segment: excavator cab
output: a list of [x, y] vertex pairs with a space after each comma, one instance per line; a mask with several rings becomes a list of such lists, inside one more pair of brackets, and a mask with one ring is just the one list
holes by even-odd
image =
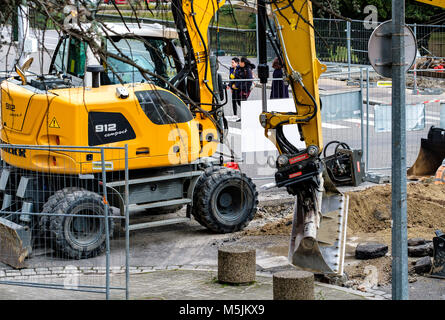
[[[176, 46], [178, 36], [174, 29], [164, 27], [158, 24], [145, 24], [140, 27], [128, 23], [129, 31], [122, 25], [118, 23], [112, 23], [107, 25], [114, 32], [103, 37], [102, 41], [97, 44], [112, 54], [130, 59], [134, 64], [158, 76], [148, 75], [150, 81], [159, 87], [168, 89], [168, 85], [163, 79], [170, 81], [181, 71], [182, 65], [180, 52]], [[74, 84], [83, 85], [84, 80], [87, 86], [91, 80], [90, 75], [85, 72], [85, 66], [101, 64], [105, 70], [100, 75], [101, 85], [128, 83], [136, 83], [147, 82], [146, 77], [135, 66], [110, 56], [105, 60], [96, 58], [88, 44], [73, 36], [64, 35], [59, 40], [54, 53], [49, 70], [49, 74], [60, 74], [70, 78]]]

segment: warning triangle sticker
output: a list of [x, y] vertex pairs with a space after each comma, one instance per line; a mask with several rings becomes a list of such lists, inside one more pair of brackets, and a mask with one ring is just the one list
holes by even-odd
[[60, 128], [60, 127], [55, 117], [51, 120], [51, 121], [49, 125], [49, 128]]

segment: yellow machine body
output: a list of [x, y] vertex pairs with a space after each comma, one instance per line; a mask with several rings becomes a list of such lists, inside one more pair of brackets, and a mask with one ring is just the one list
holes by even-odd
[[[128, 144], [129, 169], [134, 169], [170, 166], [192, 162], [198, 158], [201, 149], [198, 125], [190, 112], [190, 119], [186, 122], [170, 124], [155, 124], [144, 111], [136, 96], [138, 92], [161, 92], [173, 96], [173, 100], [186, 109], [186, 105], [176, 96], [164, 89], [147, 84], [126, 85], [129, 95], [126, 99], [116, 97], [116, 88], [121, 85], [102, 86], [98, 88], [71, 88], [51, 90], [46, 93], [37, 93], [20, 84], [5, 80], [1, 85], [2, 93], [2, 118], [1, 141], [6, 144], [48, 146], [58, 147], [63, 146], [92, 146], [123, 147]], [[28, 149], [21, 153], [9, 148], [3, 148], [1, 152], [2, 159], [12, 166], [29, 170], [48, 171], [53, 173], [80, 174], [96, 172], [102, 168], [96, 164], [100, 160], [100, 154], [92, 154], [92, 158], [86, 158], [87, 152], [64, 152]], [[120, 115], [129, 123], [125, 129], [119, 128], [119, 123], [108, 135], [125, 136], [129, 139], [102, 144], [92, 143], [91, 132], [91, 116], [95, 113], [102, 117], [111, 113]], [[125, 170], [124, 151], [108, 149], [104, 153], [110, 170]], [[128, 132], [120, 133], [126, 129], [134, 131], [133, 135], [127, 136]]]
[[445, 8], [445, 0], [417, 0], [415, 1], [420, 2], [431, 5], [443, 8]]
[[[217, 11], [226, 1], [211, 0], [199, 1], [188, 0], [182, 2], [182, 9], [185, 19], [187, 29], [190, 36], [190, 41], [193, 48], [198, 76], [200, 93], [200, 100], [201, 108], [206, 111], [211, 111], [214, 105], [214, 85], [212, 79], [209, 55], [210, 52], [208, 34], [209, 26], [212, 19]], [[204, 137], [210, 134], [214, 139], [210, 141], [203, 139], [203, 148], [199, 157], [205, 157], [213, 155], [217, 148], [218, 144], [218, 132], [214, 122], [203, 113], [197, 114], [197, 121], [199, 121]]]
[[[268, 135], [268, 129], [274, 129], [281, 123], [288, 121], [286, 124], [300, 124], [306, 146], [313, 145], [317, 145], [321, 151], [323, 147], [319, 91], [317, 82], [321, 74], [326, 71], [326, 65], [320, 63], [316, 56], [314, 31], [312, 27], [313, 26], [312, 3], [307, 1], [298, 0], [293, 2], [294, 8], [297, 8], [298, 14], [289, 6], [287, 1], [279, 2], [275, 5], [271, 5], [273, 18], [283, 53], [285, 67], [295, 103], [296, 109], [296, 113], [264, 112], [261, 116], [265, 121], [266, 136], [274, 142], [279, 152], [282, 153], [279, 146], [274, 139], [274, 135]], [[314, 117], [308, 121], [304, 120], [313, 112], [314, 104], [304, 91], [298, 80], [300, 79], [308, 91], [314, 98], [318, 105], [318, 110]]]

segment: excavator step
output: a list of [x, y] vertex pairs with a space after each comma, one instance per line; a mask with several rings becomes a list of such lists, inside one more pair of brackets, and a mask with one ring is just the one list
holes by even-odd
[[141, 209], [147, 209], [163, 207], [171, 206], [175, 205], [188, 204], [192, 202], [192, 200], [187, 198], [183, 199], [179, 199], [164, 201], [155, 202], [141, 205], [130, 205], [130, 210]]
[[142, 223], [130, 225], [129, 228], [130, 231], [142, 229], [144, 229], [156, 227], [169, 225], [187, 222], [191, 222], [191, 218], [172, 218], [174, 219], [169, 219], [157, 221]]
[[[142, 184], [162, 181], [183, 178], [188, 178], [201, 175], [204, 171], [193, 171], [189, 172], [185, 172], [173, 174], [171, 174], [163, 176], [159, 176], [147, 178], [142, 178], [129, 180], [128, 183], [129, 185], [138, 184]], [[107, 182], [107, 186], [110, 187], [125, 186], [125, 181], [116, 181], [112, 182]]]

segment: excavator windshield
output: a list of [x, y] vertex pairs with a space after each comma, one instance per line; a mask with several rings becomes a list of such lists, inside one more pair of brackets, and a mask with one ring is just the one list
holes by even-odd
[[[170, 81], [181, 69], [181, 63], [172, 39], [145, 37], [139, 37], [134, 38], [112, 37], [106, 39], [104, 45], [107, 51], [112, 54], [131, 60], [134, 64], [128, 63], [113, 57], [108, 57], [106, 61], [101, 61], [105, 68], [105, 72], [101, 73], [101, 83], [104, 85], [120, 83], [120, 79], [123, 83], [150, 82], [162, 88], [169, 88], [166, 81]], [[59, 41], [50, 70], [50, 73], [58, 72], [70, 76], [75, 84], [82, 84], [85, 73], [85, 65], [97, 64], [97, 60], [94, 58], [90, 48], [84, 42], [72, 37], [64, 37]], [[145, 76], [140, 71], [136, 66], [148, 71]]]
[[[106, 47], [108, 52], [121, 56], [126, 57], [142, 68], [152, 73], [145, 75], [156, 85], [162, 87], [167, 88], [167, 84], [163, 79], [168, 80], [172, 79], [177, 73], [177, 66], [174, 61], [177, 60], [173, 46], [170, 40], [149, 38], [147, 39], [129, 39], [113, 37], [110, 41], [108, 38]], [[139, 69], [132, 65], [111, 57], [107, 59], [108, 68], [105, 73], [107, 80], [104, 84], [115, 84], [119, 83], [118, 76], [122, 79], [124, 83], [145, 82], [146, 80], [139, 70]]]

